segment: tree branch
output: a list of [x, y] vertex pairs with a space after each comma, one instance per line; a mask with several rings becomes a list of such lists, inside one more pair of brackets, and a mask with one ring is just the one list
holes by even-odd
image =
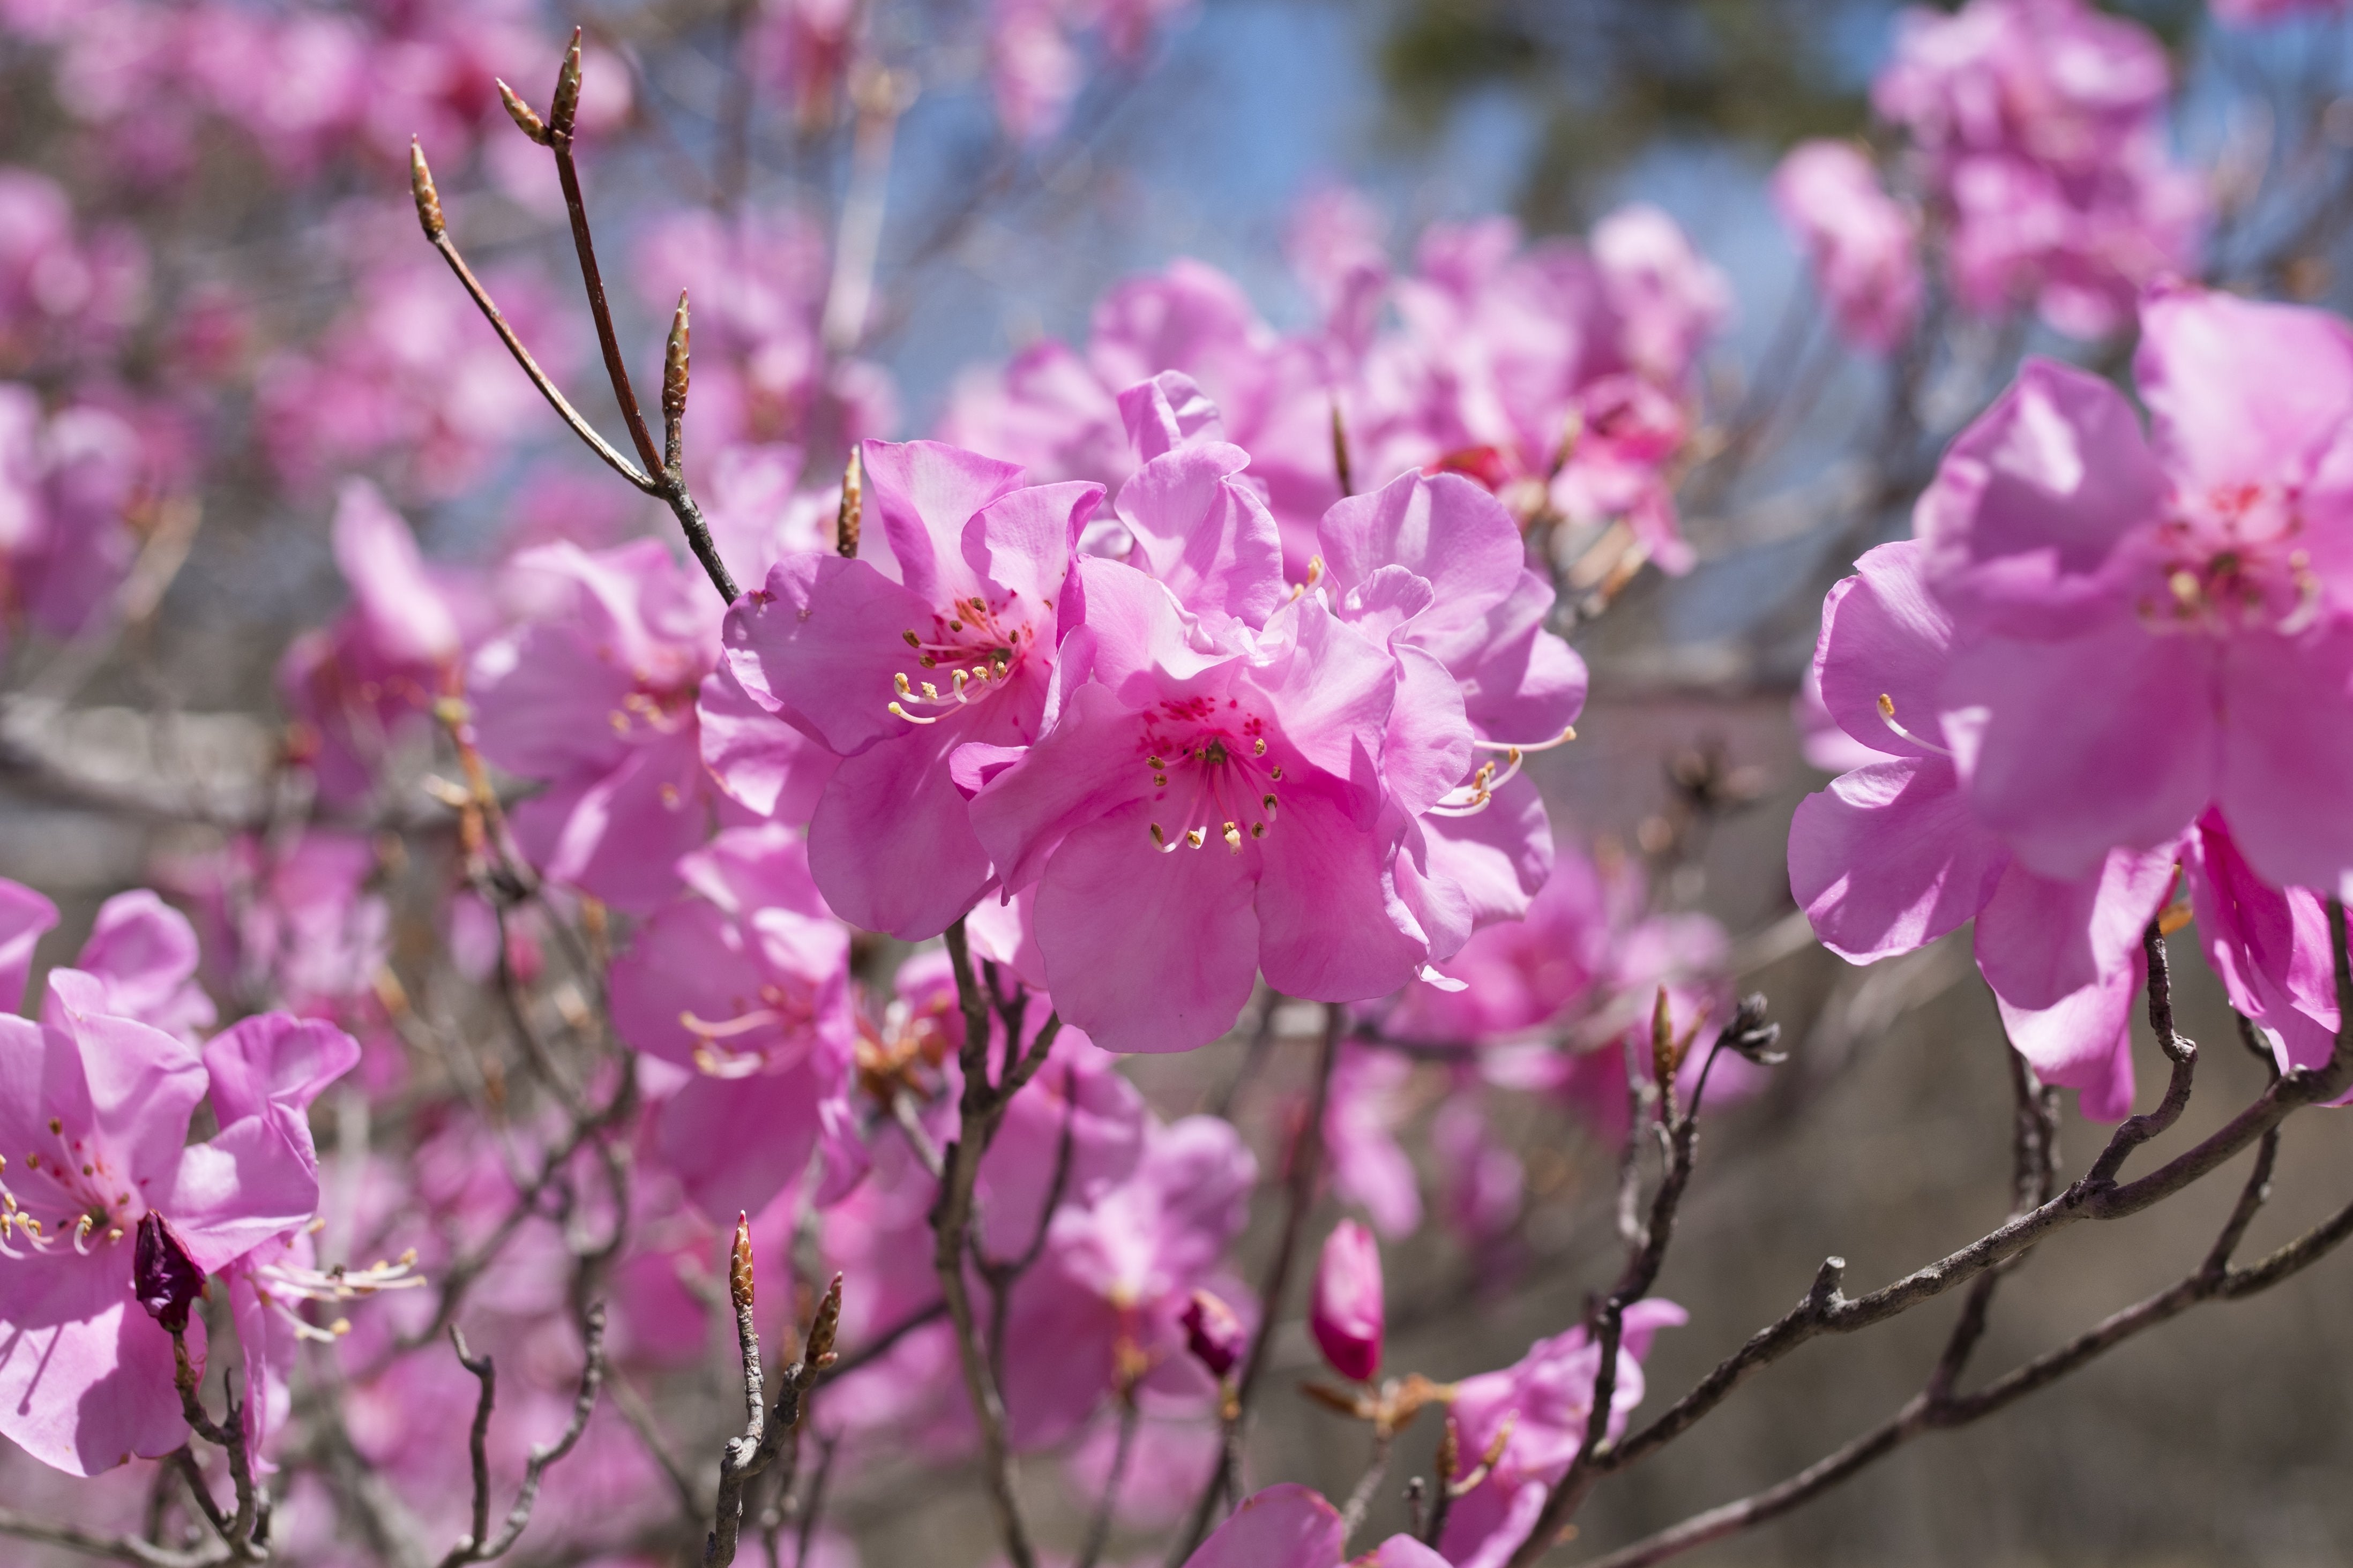
[[554, 1445], [533, 1445], [516, 1499], [496, 1537], [487, 1537], [490, 1480], [483, 1449], [494, 1398], [494, 1374], [490, 1358], [468, 1359], [461, 1336], [451, 1333], [462, 1363], [480, 1379], [481, 1389], [470, 1442], [474, 1475], [473, 1532], [458, 1542], [440, 1561], [440, 1568], [456, 1568], [493, 1560], [512, 1550], [530, 1522], [546, 1468], [565, 1458], [579, 1442], [593, 1412], [604, 1373], [605, 1310], [600, 1303], [588, 1308], [584, 1320], [584, 1366], [570, 1422]]

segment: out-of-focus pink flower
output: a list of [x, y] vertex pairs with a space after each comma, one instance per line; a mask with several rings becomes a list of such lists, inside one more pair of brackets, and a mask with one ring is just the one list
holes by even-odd
[[1057, 0], [991, 0], [988, 31], [990, 73], [999, 121], [1014, 141], [1028, 142], [1040, 141], [1059, 130], [1083, 82], [1084, 68]]
[[[96, 1007], [110, 1016], [128, 1018], [195, 1045], [217, 1016], [212, 1000], [194, 980], [200, 960], [198, 939], [189, 921], [147, 889], [117, 894], [102, 903], [90, 932], [71, 967], [95, 983]], [[58, 923], [56, 906], [34, 889], [0, 878], [0, 1013], [20, 1011], [37, 941]]]
[[1398, 1142], [1397, 1129], [1413, 1109], [1407, 1089], [1413, 1064], [1401, 1054], [1349, 1045], [1344, 1047], [1332, 1077], [1323, 1130], [1335, 1195], [1364, 1207], [1380, 1235], [1395, 1239], [1409, 1235], [1419, 1226], [1423, 1214], [1417, 1175], [1411, 1160]]
[[631, 912], [649, 912], [678, 887], [677, 861], [705, 840], [719, 818], [737, 810], [713, 786], [702, 766], [696, 705], [701, 682], [717, 662], [721, 607], [699, 572], [681, 567], [660, 542], [646, 540], [594, 553], [563, 543], [526, 552], [509, 569], [543, 600], [539, 617], [480, 649], [468, 677], [477, 742], [487, 760], [549, 787], [515, 807], [510, 817], [521, 847], [544, 874]]
[[694, 1075], [662, 1105], [658, 1140], [662, 1157], [705, 1215], [722, 1221], [740, 1211], [756, 1213], [807, 1167], [823, 1128], [826, 1103], [843, 1095], [853, 1057], [854, 1033], [848, 991], [848, 932], [828, 911], [808, 875], [806, 847], [793, 829], [771, 825], [727, 830], [680, 863], [689, 891], [654, 914], [611, 968], [614, 1026], [632, 1046]]
[[1079, 530], [1102, 496], [1094, 485], [1019, 486], [1019, 469], [934, 442], [865, 447], [867, 523], [855, 561], [825, 551], [787, 557], [727, 616], [730, 668], [753, 700], [843, 758], [819, 797], [811, 824], [811, 866], [830, 906], [853, 924], [913, 939], [936, 935], [976, 902], [993, 874], [948, 762], [958, 746], [1026, 747], [1044, 732], [1049, 682], [1074, 584], [1067, 582]]
[[1385, 1316], [1382, 1276], [1377, 1246], [1371, 1233], [1353, 1219], [1343, 1219], [1325, 1238], [1314, 1283], [1309, 1317], [1310, 1331], [1329, 1365], [1350, 1381], [1369, 1382], [1377, 1373], [1381, 1361]]
[[135, 236], [122, 229], [100, 229], [85, 237], [79, 234], [66, 194], [55, 183], [28, 170], [0, 165], [0, 376], [19, 374], [46, 361], [105, 352], [114, 346], [145, 304], [146, 257]]
[[1589, 242], [1607, 300], [1619, 318], [1620, 352], [1635, 370], [1663, 387], [1677, 388], [1683, 384], [1704, 342], [1728, 321], [1732, 310], [1731, 285], [1721, 270], [1698, 254], [1675, 221], [1656, 206], [1638, 202], [1617, 209], [1596, 225]]
[[[185, 1441], [168, 1333], [134, 1305], [134, 1237], [151, 1215], [170, 1227], [154, 1264], [216, 1275], [274, 1237], [302, 1226], [318, 1208], [316, 1154], [301, 1119], [227, 1089], [216, 1106], [222, 1130], [203, 1143], [186, 1142], [190, 1116], [207, 1090], [207, 1069], [192, 1047], [147, 1026], [105, 1013], [103, 984], [69, 969], [53, 973], [40, 1024], [0, 1016], [0, 1147], [20, 1152], [7, 1167], [5, 1246], [0, 1246], [0, 1315], [16, 1331], [0, 1352], [0, 1431], [43, 1462], [78, 1475], [96, 1474], [137, 1456], [158, 1457]], [[185, 1299], [159, 1301], [158, 1311], [185, 1311]]]
[[2326, 313], [2173, 287], [2147, 300], [2135, 374], [2155, 424], [2150, 439], [2119, 391], [2089, 374], [2040, 360], [1954, 444], [1916, 511], [1921, 579], [1951, 625], [1951, 665], [1937, 682], [1898, 686], [1875, 649], [1863, 653], [1852, 698], [1842, 700], [1824, 665], [1824, 697], [1852, 734], [1879, 692], [1893, 693], [1896, 720], [1923, 740], [1883, 747], [1950, 761], [1969, 813], [2039, 876], [2088, 877], [2116, 849], [2158, 852], [2212, 805], [2253, 868], [2270, 885], [2334, 890], [2353, 870], [2353, 826], [2336, 783], [2353, 772], [2353, 554], [2343, 542], [2353, 509], [2353, 328]]
[[[1165, 585], [1124, 564], [1082, 560], [1075, 573], [1088, 618], [1062, 650], [1063, 706], [1050, 731], [1015, 761], [966, 752], [958, 758], [982, 786], [971, 819], [1008, 893], [1037, 887], [1034, 922], [1046, 972], [1062, 1014], [1113, 1050], [1184, 1050], [1217, 1037], [1240, 1012], [1259, 972], [1285, 994], [1337, 1001], [1383, 994], [1416, 971], [1427, 942], [1395, 892], [1390, 868], [1404, 825], [1385, 813], [1393, 777], [1459, 776], [1469, 757], [1467, 727], [1441, 717], [1455, 694], [1405, 687], [1390, 655], [1308, 596], [1287, 602], [1246, 649], [1203, 651], [1192, 643], [1187, 617]], [[1399, 704], [1437, 703], [1440, 718], [1392, 725]]]
[[1811, 263], [1816, 285], [1830, 307], [1842, 335], [1857, 346], [1880, 353], [1891, 353], [1907, 338], [1918, 315], [1924, 292], [1917, 253], [1917, 223], [1912, 213], [1884, 192], [1866, 154], [1848, 142], [1816, 139], [1801, 143], [1786, 155], [1772, 178], [1772, 195], [1782, 220], [1796, 233]]
[[801, 125], [813, 128], [828, 124], [850, 54], [860, 9], [859, 0], [771, 0], [762, 7], [758, 26], [751, 46], [765, 74], [782, 87]]
[[2031, 301], [2053, 328], [2076, 336], [2102, 336], [2129, 322], [2136, 291], [2157, 277], [2190, 268], [2204, 226], [2207, 201], [2196, 178], [2170, 162], [2160, 121], [2169, 74], [2162, 45], [2137, 23], [2099, 12], [2079, 0], [1974, 0], [1955, 16], [1914, 9], [1899, 21], [1895, 57], [1873, 87], [1878, 111], [1910, 132], [1933, 197], [1953, 226], [1948, 249], [1957, 294], [1968, 308], [1987, 316]]
[[485, 630], [489, 607], [474, 583], [457, 573], [426, 566], [406, 524], [370, 483], [351, 479], [340, 491], [333, 523], [334, 553], [354, 603], [334, 624], [295, 639], [280, 662], [277, 679], [287, 708], [310, 729], [306, 755], [324, 798], [342, 805], [360, 800], [373, 787], [391, 749], [421, 726], [435, 700], [457, 689], [467, 647]]
[[[1499, 1568], [1526, 1539], [1550, 1486], [1563, 1475], [1584, 1442], [1600, 1359], [1599, 1348], [1582, 1324], [1537, 1343], [1514, 1366], [1461, 1381], [1451, 1413], [1461, 1453], [1483, 1454], [1511, 1424], [1503, 1453], [1486, 1477], [1454, 1505], [1440, 1544], [1444, 1560], [1461, 1568]], [[1607, 1432], [1614, 1440], [1645, 1392], [1641, 1363], [1659, 1328], [1682, 1325], [1689, 1314], [1674, 1303], [1645, 1298], [1624, 1310]]]
[[69, 637], [83, 631], [112, 599], [135, 553], [132, 519], [151, 497], [159, 476], [138, 430], [116, 412], [84, 403], [46, 412], [30, 388], [0, 382], [0, 609], [54, 637]]
[[[348, 310], [311, 346], [280, 353], [260, 367], [257, 393], [262, 442], [281, 477], [296, 484], [317, 484], [331, 476], [370, 467], [402, 494], [435, 500], [459, 493], [477, 481], [501, 447], [548, 416], [537, 394], [461, 289], [430, 256], [424, 262], [383, 262], [362, 269]], [[559, 382], [567, 369], [561, 334], [534, 330], [549, 320], [543, 289], [531, 274], [493, 271], [487, 280], [507, 315]]]

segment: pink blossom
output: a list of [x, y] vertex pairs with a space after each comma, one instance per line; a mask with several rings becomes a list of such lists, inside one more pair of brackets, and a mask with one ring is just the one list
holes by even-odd
[[1343, 1219], [1325, 1238], [1314, 1283], [1308, 1328], [1327, 1362], [1342, 1376], [1355, 1382], [1368, 1382], [1377, 1373], [1381, 1360], [1384, 1321], [1383, 1283], [1377, 1245], [1369, 1231], [1353, 1219]]
[[355, 601], [331, 626], [298, 637], [280, 663], [278, 680], [288, 710], [308, 726], [314, 742], [307, 756], [324, 798], [340, 805], [358, 801], [373, 787], [392, 747], [422, 728], [434, 701], [458, 688], [467, 644], [485, 629], [486, 609], [470, 581], [426, 566], [406, 522], [365, 480], [349, 480], [340, 491], [332, 529], [336, 560]]
[[2344, 10], [2346, 0], [2210, 0], [2210, 12], [2219, 22], [2236, 26], [2259, 26], [2293, 16], [2307, 14], [2325, 14]]
[[[101, 904], [90, 935], [71, 967], [95, 983], [95, 1009], [158, 1029], [193, 1046], [216, 1020], [215, 1004], [193, 979], [200, 960], [196, 934], [186, 918], [143, 888], [115, 895]], [[38, 938], [58, 923], [57, 907], [36, 890], [0, 878], [0, 1011], [19, 1011]]]
[[1591, 247], [1606, 299], [1620, 319], [1620, 348], [1633, 368], [1661, 386], [1683, 386], [1703, 343], [1728, 321], [1732, 309], [1731, 286], [1722, 271], [1698, 254], [1674, 220], [1656, 206], [1635, 202], [1607, 215], [1592, 230]]
[[1817, 140], [1801, 143], [1786, 155], [1773, 176], [1772, 194], [1782, 220], [1797, 234], [1811, 263], [1816, 282], [1846, 339], [1881, 354], [1892, 352], [1909, 336], [1920, 310], [1923, 288], [1917, 254], [1917, 224], [1911, 212], [1884, 193], [1867, 156], [1849, 142]]
[[1934, 197], [1952, 224], [1949, 254], [1957, 292], [1972, 311], [1989, 316], [2031, 300], [2053, 328], [2078, 336], [2102, 336], [2129, 321], [2135, 291], [2158, 276], [2190, 267], [2205, 220], [2206, 200], [2195, 178], [2170, 162], [2159, 120], [2169, 81], [2164, 49], [2144, 27], [2073, 0], [1974, 0], [1955, 16], [1911, 10], [1899, 22], [1895, 57], [1873, 87], [1880, 113], [1910, 131]]
[[14, 374], [55, 358], [107, 352], [134, 321], [144, 301], [147, 258], [134, 234], [111, 227], [79, 236], [67, 195], [51, 180], [27, 170], [0, 165], [0, 375]]
[[793, 829], [772, 825], [730, 829], [679, 862], [688, 891], [653, 914], [612, 967], [610, 981], [615, 1026], [630, 1045], [692, 1075], [663, 1103], [657, 1139], [663, 1158], [703, 1213], [722, 1222], [738, 1211], [759, 1212], [807, 1166], [828, 1113], [838, 1119], [855, 1046], [847, 973], [849, 933], [828, 911], [808, 875], [807, 848]]
[[1225, 1378], [1239, 1363], [1247, 1342], [1239, 1318], [1223, 1300], [1208, 1290], [1195, 1289], [1179, 1320], [1186, 1331], [1187, 1349], [1215, 1378]]
[[1791, 889], [1827, 946], [1858, 963], [1918, 948], [1974, 917], [1977, 961], [2000, 1003], [2009, 1038], [2046, 1081], [2083, 1090], [2085, 1114], [2112, 1120], [2129, 1111], [2133, 1089], [2129, 1021], [2143, 976], [2140, 931], [2166, 900], [2174, 878], [2171, 843], [2147, 854], [2117, 849], [2077, 878], [2048, 879], [2022, 864], [1972, 814], [1951, 753], [1902, 722], [1911, 713], [1931, 714], [1955, 659], [1952, 621], [1922, 584], [1926, 549], [1912, 541], [1877, 547], [1831, 592], [1816, 659], [1825, 706], [1852, 738], [1883, 753], [1800, 804], [1790, 837]]
[[[1463, 726], [1444, 717], [1451, 690], [1409, 689], [1398, 680], [1392, 658], [1309, 596], [1289, 601], [1241, 650], [1204, 651], [1190, 642], [1186, 615], [1164, 585], [1124, 564], [1087, 560], [1076, 574], [1088, 616], [1062, 654], [1063, 706], [1050, 731], [1016, 760], [969, 752], [958, 759], [982, 786], [971, 817], [1009, 893], [1037, 887], [1034, 922], [1046, 974], [1063, 1015], [1113, 1050], [1184, 1050], [1218, 1037], [1241, 1010], [1258, 972], [1285, 994], [1343, 1001], [1387, 993], [1419, 967], [1426, 942], [1395, 891], [1390, 868], [1404, 825], [1384, 811], [1395, 778], [1458, 776], [1469, 755]], [[1398, 703], [1430, 703], [1430, 721], [1390, 725]]]
[[145, 1025], [104, 1014], [101, 983], [66, 969], [53, 973], [41, 1023], [0, 1018], [0, 1148], [13, 1152], [6, 1171], [9, 1226], [0, 1235], [0, 1316], [16, 1331], [0, 1355], [0, 1430], [39, 1460], [74, 1474], [90, 1475], [141, 1456], [160, 1456], [185, 1441], [167, 1332], [132, 1306], [132, 1237], [143, 1217], [160, 1215], [199, 1275], [217, 1274], [270, 1238], [305, 1224], [318, 1206], [317, 1160], [302, 1121], [226, 1087], [215, 1107], [222, 1130], [206, 1142], [186, 1143], [190, 1114], [207, 1091], [207, 1070], [193, 1047]]
[[1415, 1167], [1398, 1140], [1398, 1130], [1415, 1109], [1408, 1089], [1413, 1065], [1402, 1054], [1350, 1045], [1344, 1047], [1332, 1077], [1323, 1131], [1335, 1195], [1364, 1207], [1378, 1233], [1394, 1240], [1411, 1234], [1421, 1223], [1422, 1206]]
[[1077, 533], [1102, 494], [1093, 485], [1018, 486], [1018, 468], [931, 442], [865, 447], [868, 521], [856, 561], [826, 551], [787, 557], [727, 616], [730, 668], [752, 699], [843, 758], [820, 795], [811, 824], [811, 867], [830, 905], [853, 924], [913, 939], [935, 935], [974, 905], [993, 875], [947, 759], [959, 746], [1022, 747], [1040, 738]]
[[[1451, 1510], [1440, 1547], [1445, 1561], [1463, 1568], [1499, 1568], [1525, 1540], [1550, 1487], [1565, 1473], [1584, 1442], [1600, 1358], [1585, 1325], [1537, 1342], [1513, 1367], [1461, 1380], [1450, 1413], [1461, 1453], [1484, 1454], [1510, 1423], [1510, 1436], [1493, 1468]], [[1645, 1392], [1641, 1363], [1658, 1329], [1683, 1324], [1689, 1314], [1672, 1302], [1645, 1298], [1625, 1309], [1606, 1433], [1614, 1440]]]
[[521, 847], [544, 874], [631, 912], [650, 911], [677, 887], [676, 861], [707, 838], [724, 803], [702, 768], [696, 704], [700, 684], [717, 661], [720, 607], [699, 572], [681, 567], [661, 542], [645, 540], [593, 553], [565, 543], [542, 547], [517, 557], [511, 571], [546, 598], [544, 615], [480, 649], [467, 679], [479, 744], [485, 758], [513, 774], [543, 782], [548, 788], [516, 806], [510, 818]]
[[158, 476], [139, 430], [116, 412], [83, 403], [47, 412], [30, 388], [0, 382], [0, 608], [55, 637], [82, 633], [111, 603], [135, 552], [132, 519], [152, 497]]
[[382, 1024], [375, 984], [388, 953], [390, 916], [385, 902], [367, 886], [377, 871], [376, 849], [365, 837], [314, 828], [290, 841], [266, 845], [253, 837], [239, 837], [216, 852], [160, 862], [157, 881], [189, 900], [203, 938], [203, 948], [221, 993], [303, 1016], [328, 1018], [365, 1036]]
[[[1897, 719], [1926, 742], [1884, 747], [1936, 757], [1947, 747], [1968, 812], [2036, 874], [2064, 879], [2089, 875], [2114, 848], [2156, 851], [2174, 841], [2211, 803], [2253, 869], [2271, 885], [2331, 889], [2353, 869], [2353, 828], [2332, 782], [2353, 769], [2353, 595], [2338, 535], [2353, 479], [2347, 420], [2353, 412], [2353, 329], [2321, 312], [2174, 288], [2148, 300], [2135, 374], [2155, 425], [2147, 439], [2122, 393], [2087, 374], [2039, 360], [1953, 447], [1917, 509], [1921, 579], [1953, 624], [1951, 667], [1936, 683], [1894, 690], [1898, 672], [1856, 672], [1860, 688], [1894, 693]], [[1862, 708], [1835, 692], [1824, 665], [1824, 697], [1853, 733]]]

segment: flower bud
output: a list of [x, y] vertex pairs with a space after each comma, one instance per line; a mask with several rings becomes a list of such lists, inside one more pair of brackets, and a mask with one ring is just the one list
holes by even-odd
[[1187, 1332], [1188, 1350], [1216, 1378], [1224, 1379], [1240, 1359], [1246, 1339], [1240, 1321], [1230, 1307], [1219, 1297], [1206, 1289], [1194, 1289], [1180, 1320]]
[[1356, 1382], [1368, 1382], [1377, 1371], [1381, 1361], [1384, 1320], [1382, 1276], [1377, 1244], [1368, 1231], [1355, 1220], [1343, 1220], [1325, 1240], [1315, 1280], [1310, 1315], [1310, 1330], [1330, 1365], [1343, 1376]]
[[179, 1333], [185, 1331], [193, 1304], [202, 1291], [206, 1278], [162, 1215], [150, 1212], [138, 1222], [133, 1256], [134, 1293], [143, 1309], [169, 1332]]

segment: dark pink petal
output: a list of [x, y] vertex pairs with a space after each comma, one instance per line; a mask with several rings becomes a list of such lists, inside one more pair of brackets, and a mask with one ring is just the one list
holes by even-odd
[[2129, 616], [2111, 617], [2063, 641], [2029, 641], [1993, 637], [1961, 647], [1947, 679], [1941, 715], [1974, 815], [2038, 872], [2063, 879], [2084, 875], [2098, 865], [2111, 846], [2148, 847], [2176, 838], [2202, 809], [2218, 782], [2224, 748], [2217, 719], [2220, 692], [2207, 638], [2152, 636]]
[[1386, 565], [1401, 565], [1432, 584], [1437, 604], [1416, 623], [1414, 640], [1459, 673], [1491, 639], [1490, 616], [1519, 589], [1526, 574], [1525, 548], [1519, 528], [1508, 510], [1486, 489], [1456, 474], [1426, 475], [1409, 471], [1375, 492], [1343, 499], [1325, 512], [1317, 535], [1335, 596], [1344, 599]]
[[518, 843], [549, 878], [578, 888], [628, 913], [649, 913], [676, 889], [678, 858], [701, 844], [712, 829], [712, 812], [695, 733], [691, 725], [631, 748], [610, 772], [576, 776], [520, 804], [510, 816]]
[[306, 1121], [295, 1112], [273, 1107], [232, 1123], [210, 1140], [186, 1148], [169, 1188], [148, 1193], [150, 1205], [170, 1221], [196, 1265], [210, 1275], [275, 1236], [307, 1224], [319, 1211], [318, 1162]]
[[1147, 464], [1170, 450], [1198, 442], [1223, 441], [1223, 420], [1217, 406], [1189, 376], [1171, 369], [1118, 393], [1117, 405], [1137, 462]]
[[1015, 614], [1045, 620], [1061, 592], [1078, 537], [1105, 495], [1102, 485], [1068, 482], [1019, 488], [994, 500], [967, 523], [962, 541], [963, 557], [974, 574], [987, 586], [1013, 592]]
[[2130, 1021], [2145, 980], [2146, 960], [2137, 952], [2125, 966], [2043, 1008], [2021, 1008], [1997, 998], [2006, 1035], [2044, 1083], [2078, 1089], [2082, 1114], [2094, 1121], [2116, 1121], [2130, 1113], [2135, 1090]]
[[1866, 962], [1922, 947], [1978, 914], [2010, 858], [2008, 850], [1972, 818], [1948, 760], [1929, 756], [1877, 763], [1846, 774], [1799, 805], [1790, 830], [1788, 854], [1791, 891], [1825, 946], [1853, 962]]
[[1055, 1004], [1064, 1017], [1112, 1051], [1186, 1051], [1214, 1039], [1229, 1028], [1250, 997], [1258, 970], [1260, 923], [1251, 903], [1258, 860], [1250, 842], [1236, 855], [1219, 843], [1159, 852], [1149, 835], [1150, 806], [1136, 801], [1073, 829], [1047, 861], [1039, 888], [1035, 921]]
[[457, 659], [463, 647], [456, 612], [428, 575], [407, 524], [368, 481], [352, 479], [342, 487], [333, 521], [333, 548], [338, 567], [352, 591], [374, 647], [389, 658], [432, 666]]
[[1377, 1247], [1370, 1232], [1354, 1220], [1345, 1219], [1325, 1237], [1312, 1290], [1309, 1329], [1328, 1364], [1345, 1378], [1360, 1383], [1373, 1379], [1381, 1363], [1384, 1321], [1383, 1282]]
[[357, 1041], [326, 1020], [294, 1017], [280, 1012], [248, 1016], [212, 1038], [203, 1048], [203, 1060], [210, 1077], [210, 1100], [218, 1121], [224, 1126], [278, 1105], [300, 1114], [330, 1085], [357, 1064], [361, 1054]]
[[106, 982], [111, 1010], [186, 1038], [193, 1038], [216, 1019], [216, 1006], [194, 979], [200, 957], [197, 937], [186, 917], [164, 903], [153, 891], [141, 889], [116, 895], [105, 901], [75, 965]]
[[468, 684], [479, 743], [485, 758], [513, 773], [536, 779], [559, 779], [614, 766], [627, 748], [621, 735], [628, 719], [621, 705], [634, 687], [627, 668], [599, 658], [596, 645], [582, 626], [560, 622], [540, 624], [484, 648], [475, 660]]
[[2332, 1051], [2339, 1018], [2327, 915], [2319, 898], [2306, 889], [2282, 890], [2264, 882], [2241, 855], [2217, 816], [2210, 812], [2190, 837], [2185, 858], [2200, 945], [2227, 989], [2232, 1006], [2272, 1034], [2284, 1069], [2321, 1064]]
[[677, 1175], [689, 1198], [706, 1215], [721, 1220], [741, 1212], [757, 1213], [807, 1168], [820, 1131], [821, 1074], [807, 1061], [785, 1071], [731, 1080], [697, 1076], [661, 1107], [656, 1138], [664, 1163]]
[[1017, 763], [995, 774], [971, 802], [969, 822], [995, 863], [1002, 888], [1017, 893], [1034, 884], [1048, 858], [1075, 826], [1145, 796], [1149, 788], [1148, 777], [1137, 764], [1144, 734], [1137, 716], [1105, 686], [1090, 683], [1075, 689], [1057, 725]]

